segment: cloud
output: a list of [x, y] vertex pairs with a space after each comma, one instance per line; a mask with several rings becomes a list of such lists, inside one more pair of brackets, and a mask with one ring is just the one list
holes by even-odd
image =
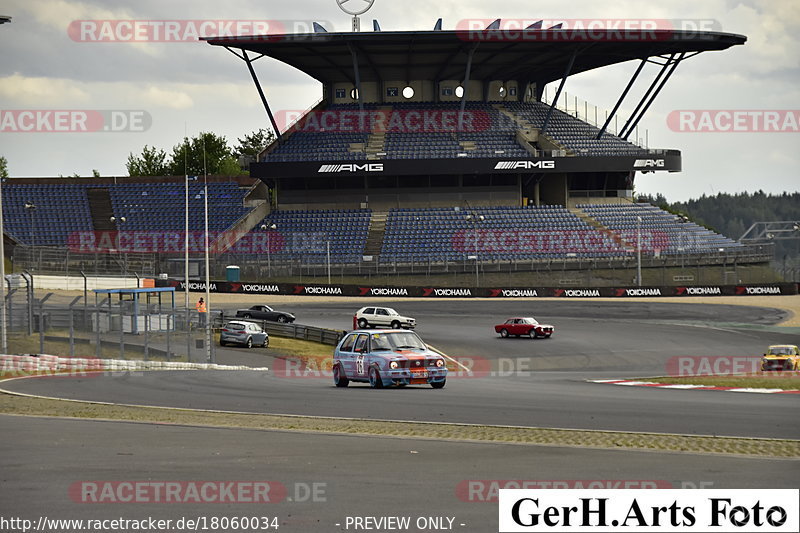
[[17, 74], [0, 79], [0, 97], [3, 101], [5, 107], [38, 107], [72, 105], [84, 104], [91, 101], [90, 92], [81, 87], [77, 86], [69, 80], [40, 77], [27, 77]]
[[186, 109], [193, 107], [193, 99], [187, 93], [183, 91], [168, 90], [160, 87], [150, 86], [143, 93], [143, 98], [151, 105], [157, 107], [167, 107], [177, 109]]

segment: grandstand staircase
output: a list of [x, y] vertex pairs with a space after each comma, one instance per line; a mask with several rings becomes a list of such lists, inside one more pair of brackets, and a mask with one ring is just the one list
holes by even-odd
[[244, 196], [244, 205], [252, 209], [223, 232], [219, 234], [217, 238], [209, 247], [217, 253], [223, 253], [228, 251], [232, 248], [244, 237], [253, 230], [260, 230], [259, 224], [270, 214], [272, 210], [269, 201], [269, 192], [267, 187], [263, 182], [259, 181], [248, 189]]
[[615, 242], [619, 246], [624, 249], [631, 248], [632, 245], [621, 238], [619, 234], [604, 225], [596, 219], [577, 207], [569, 207], [568, 210], [582, 220], [594, 228], [599, 232], [607, 236]]
[[385, 233], [387, 220], [388, 216], [388, 212], [373, 212], [370, 223], [369, 231], [364, 250], [364, 255], [375, 257], [379, 256], [381, 251]]
[[117, 229], [116, 224], [110, 220], [114, 215], [113, 206], [108, 188], [88, 188], [86, 192], [94, 231], [113, 231]]
[[513, 111], [508, 110], [503, 104], [494, 104], [494, 108], [514, 122], [520, 127], [517, 136], [517, 142], [535, 157], [539, 156], [536, 149], [536, 145], [545, 150], [558, 150], [562, 151], [567, 155], [576, 155], [573, 151], [569, 150], [554, 139], [550, 135], [543, 133], [535, 126], [525, 119], [516, 115]]

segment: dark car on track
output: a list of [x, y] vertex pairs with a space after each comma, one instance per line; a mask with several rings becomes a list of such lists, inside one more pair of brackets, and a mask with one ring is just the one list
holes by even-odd
[[430, 350], [415, 332], [403, 330], [356, 330], [347, 334], [335, 349], [332, 370], [336, 387], [346, 387], [351, 382], [367, 382], [374, 388], [380, 388], [396, 385], [401, 387], [411, 384], [427, 384], [436, 389], [444, 388], [448, 371], [444, 357]]
[[503, 324], [495, 325], [495, 331], [503, 337], [528, 335], [531, 339], [538, 338], [548, 338], [554, 333], [554, 326], [546, 324], [541, 324], [532, 317], [514, 317], [507, 319]]
[[291, 313], [284, 311], [276, 310], [266, 305], [255, 305], [247, 309], [240, 309], [236, 311], [236, 317], [250, 319], [274, 321], [284, 323], [290, 323], [295, 321], [295, 316]]

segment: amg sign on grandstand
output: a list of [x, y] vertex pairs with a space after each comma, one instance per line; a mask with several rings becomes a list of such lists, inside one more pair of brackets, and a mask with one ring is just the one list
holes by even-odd
[[495, 28], [491, 26], [496, 22], [492, 19], [467, 19], [459, 21], [456, 26], [456, 30], [463, 39], [473, 41], [538, 41], [542, 42], [575, 41], [611, 41], [634, 41], [639, 42], [678, 39], [683, 36], [680, 32], [721, 31], [721, 24], [713, 19], [543, 19], [531, 18], [529, 19], [501, 19]]
[[535, 169], [552, 169], [556, 168], [556, 162], [552, 160], [533, 161], [523, 160], [521, 161], [501, 161], [496, 164], [495, 170], [517, 170], [522, 169], [526, 170]]
[[655, 160], [651, 159], [636, 159], [634, 163], [634, 169], [647, 168], [665, 168], [665, 159], [659, 159]]
[[[70, 23], [67, 30], [68, 35], [73, 41], [97, 43], [122, 42], [163, 42], [174, 43], [197, 42], [200, 38], [217, 37], [221, 38], [246, 36], [253, 41], [274, 41], [283, 39], [286, 34], [313, 33], [313, 21], [307, 20], [284, 21], [280, 20], [228, 20], [218, 19], [196, 20], [143, 20], [118, 19], [114, 20], [75, 20]], [[329, 22], [318, 21], [327, 27], [331, 27]]]
[[306, 112], [299, 110], [277, 112], [275, 117], [280, 129], [294, 132], [317, 133], [407, 133], [478, 132], [490, 129], [492, 125], [490, 113], [479, 110], [466, 110], [462, 112], [455, 110], [417, 109], [367, 110], [333, 109], [329, 110]]
[[381, 163], [372, 163], [370, 164], [331, 164], [323, 165], [319, 168], [318, 173], [338, 173], [347, 172], [351, 173], [366, 172], [384, 172], [384, 165]]
[[149, 130], [152, 124], [152, 117], [148, 111], [139, 110], [39, 110], [0, 110], [0, 133], [52, 133], [143, 132]]
[[800, 110], [677, 110], [671, 112], [667, 118], [668, 127], [675, 132], [743, 133], [800, 133]]

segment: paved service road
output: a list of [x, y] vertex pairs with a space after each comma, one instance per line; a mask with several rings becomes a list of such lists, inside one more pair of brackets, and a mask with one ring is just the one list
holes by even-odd
[[[657, 390], [585, 383], [585, 379], [667, 374], [676, 364], [676, 357], [692, 365], [716, 357], [742, 362], [755, 358], [771, 343], [800, 342], [799, 335], [743, 328], [735, 323], [769, 324], [781, 319], [781, 311], [731, 306], [703, 306], [684, 304], [582, 302], [504, 302], [488, 301], [450, 302], [397, 302], [396, 310], [417, 317], [421, 336], [447, 353], [477, 361], [495, 375], [476, 378], [452, 376], [444, 390], [416, 387], [376, 391], [360, 384], [337, 390], [328, 377], [280, 377], [280, 373], [216, 372], [156, 372], [133, 375], [15, 381], [5, 385], [7, 389], [49, 396], [124, 403], [253, 412], [425, 421], [778, 438], [800, 438], [800, 427], [789, 413], [797, 410], [797, 395], [767, 395], [706, 391]], [[492, 330], [493, 324], [509, 315], [533, 315], [557, 327], [554, 337], [546, 340], [500, 339]], [[297, 306], [304, 322], [345, 329], [353, 306], [347, 302]], [[236, 350], [220, 350], [218, 359], [221, 363]], [[281, 361], [271, 361], [270, 368], [280, 368]]]

